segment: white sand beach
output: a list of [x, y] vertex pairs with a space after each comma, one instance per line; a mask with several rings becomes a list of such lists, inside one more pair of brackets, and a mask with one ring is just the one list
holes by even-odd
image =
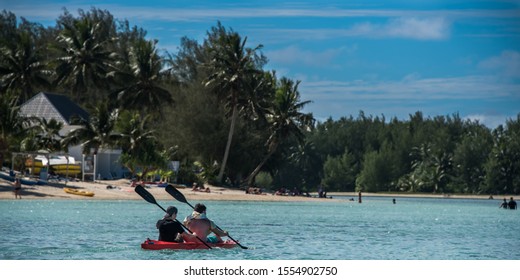
[[[82, 199], [113, 200], [120, 200], [143, 199], [135, 192], [128, 179], [121, 179], [119, 180], [107, 180], [92, 182], [69, 182], [58, 186], [48, 185], [35, 185], [33, 186], [23, 185], [21, 193], [23, 199]], [[180, 192], [184, 194], [187, 200], [232, 200], [255, 201], [304, 201], [331, 200], [327, 199], [312, 198], [300, 196], [284, 196], [269, 194], [246, 194], [245, 191], [241, 190], [205, 185], [210, 188], [211, 192], [206, 192], [194, 191], [190, 188], [177, 187]], [[14, 194], [14, 187], [11, 182], [0, 179], [0, 199], [15, 199]], [[173, 199], [166, 191], [164, 187], [150, 185], [146, 188], [157, 200], [166, 199]], [[63, 189], [64, 187], [75, 188], [80, 190], [94, 193], [93, 197], [84, 196], [66, 193]]]
[[[74, 182], [62, 183], [58, 185], [35, 185], [33, 186], [23, 185], [21, 193], [23, 199], [76, 199], [117, 200], [122, 200], [143, 199], [135, 192], [128, 179], [121, 179], [119, 180], [107, 180], [92, 182]], [[333, 198], [336, 196], [351, 196], [357, 202], [357, 193], [349, 192], [330, 192], [326, 194], [333, 199], [325, 198], [317, 198], [317, 193], [310, 193], [314, 197], [296, 196], [290, 196], [274, 195], [270, 193], [262, 194], [246, 194], [244, 190], [240, 190], [206, 185], [204, 186], [210, 188], [211, 192], [207, 193], [206, 192], [194, 191], [190, 188], [178, 187], [179, 191], [190, 201], [211, 200], [254, 201], [340, 201]], [[453, 195], [431, 194], [384, 194], [362, 193], [363, 196], [413, 197], [465, 198], [480, 199], [489, 199], [489, 195]], [[0, 200], [11, 199], [15, 200], [14, 191], [14, 187], [11, 182], [0, 179]], [[146, 189], [158, 200], [173, 199], [165, 190], [164, 187], [160, 187], [151, 185]], [[84, 196], [66, 193], [63, 189], [65, 187], [73, 188], [94, 193], [93, 197]], [[508, 196], [498, 196], [493, 199], [501, 199]], [[341, 202], [352, 202], [342, 198]]]

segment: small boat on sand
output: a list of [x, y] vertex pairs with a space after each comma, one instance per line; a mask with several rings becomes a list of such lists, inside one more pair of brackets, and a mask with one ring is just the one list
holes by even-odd
[[32, 174], [39, 174], [43, 168], [48, 166], [50, 171], [60, 175], [76, 175], [81, 173], [81, 164], [75, 161], [74, 157], [68, 156], [51, 156], [48, 158], [44, 156], [38, 155], [34, 159], [30, 158], [26, 159], [25, 166], [31, 169]]
[[72, 194], [85, 196], [89, 197], [93, 197], [94, 195], [94, 193], [89, 191], [85, 191], [71, 188], [69, 188], [66, 187], [62, 189], [67, 193]]
[[[23, 185], [27, 185], [32, 186], [39, 184], [43, 184], [39, 181], [34, 180], [27, 178], [20, 178], [20, 180]], [[1, 171], [0, 172], [0, 178], [14, 183], [16, 176], [13, 176], [5, 172]]]

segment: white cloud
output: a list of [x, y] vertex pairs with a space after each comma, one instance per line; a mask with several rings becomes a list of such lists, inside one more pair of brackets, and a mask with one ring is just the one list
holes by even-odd
[[464, 118], [473, 121], [477, 121], [481, 124], [483, 124], [492, 129], [497, 127], [502, 124], [503, 125], [504, 125], [507, 119], [516, 119], [516, 116], [499, 115], [491, 114], [476, 114], [472, 115], [469, 115], [462, 118]]
[[270, 62], [277, 65], [296, 64], [302, 64], [307, 66], [320, 67], [325, 67], [330, 68], [335, 58], [345, 52], [349, 53], [354, 51], [356, 47], [347, 48], [327, 49], [319, 52], [300, 49], [299, 47], [293, 45], [279, 50], [269, 51], [265, 52], [266, 56], [269, 57]]
[[507, 84], [500, 82], [497, 78], [490, 76], [474, 76], [443, 78], [421, 78], [414, 74], [405, 76], [401, 81], [385, 81], [367, 82], [362, 80], [354, 81], [303, 81], [301, 88], [312, 99], [352, 100], [444, 100], [448, 99], [453, 100], [489, 99], [506, 98], [511, 97], [520, 98], [520, 84]]
[[445, 18], [428, 18], [424, 19], [414, 18], [398, 18], [390, 21], [387, 25], [382, 28], [383, 36], [393, 37], [408, 38], [424, 40], [432, 39], [433, 40], [444, 39], [449, 36], [450, 30], [450, 24]]
[[[195, 4], [193, 8], [180, 8], [174, 3], [157, 8], [142, 6], [129, 6], [101, 3], [93, 6], [103, 9], [107, 9], [119, 17], [131, 19], [162, 20], [171, 22], [190, 21], [203, 21], [227, 18], [280, 18], [303, 17], [338, 18], [364, 18], [368, 17], [385, 18], [433, 18], [437, 17], [446, 18], [517, 18], [520, 13], [520, 9], [486, 10], [477, 10], [473, 9], [457, 10], [412, 10], [390, 9], [358, 9], [324, 8], [321, 2], [315, 6], [310, 3], [301, 8], [296, 8], [277, 6], [270, 7], [244, 8], [233, 6], [216, 5], [219, 8], [201, 8]], [[52, 4], [43, 4], [33, 3], [29, 5], [20, 4], [13, 1], [6, 4], [4, 8], [14, 12], [20, 16], [36, 16], [40, 18], [45, 17], [49, 20], [56, 20], [56, 14], [60, 14], [63, 7], [67, 7], [70, 12], [74, 13], [79, 9], [89, 10], [93, 4], [84, 4], [74, 1]]]
[[391, 19], [385, 24], [373, 24], [369, 22], [359, 23], [351, 28], [339, 33], [348, 36], [353, 36], [374, 37], [379, 38], [384, 37], [403, 38], [423, 40], [435, 40], [444, 39], [448, 37], [450, 33], [451, 24], [445, 18], [418, 18], [412, 17], [410, 18], [403, 18]]
[[499, 72], [506, 77], [520, 78], [520, 53], [516, 51], [508, 50], [504, 51], [498, 56], [491, 57], [480, 62], [478, 66], [482, 69], [486, 69]]
[[458, 113], [464, 118], [479, 119], [481, 123], [491, 128], [505, 122], [507, 115], [513, 115], [518, 113], [518, 108], [513, 111], [505, 109], [499, 112], [493, 111], [484, 105], [474, 106], [476, 100], [481, 103], [507, 104], [511, 105], [515, 103], [520, 105], [520, 84], [510, 83], [505, 83], [495, 76], [474, 76], [439, 78], [422, 78], [418, 75], [413, 73], [395, 81], [367, 81], [363, 80], [351, 81], [319, 81], [303, 80], [300, 86], [302, 100], [310, 100], [314, 101], [305, 109], [311, 111], [317, 119], [323, 120], [329, 117], [337, 118], [356, 114], [362, 110], [368, 115], [384, 115], [388, 118], [397, 117], [401, 119], [405, 119], [416, 111], [421, 111], [427, 116], [445, 115], [447, 112]]
[[354, 37], [379, 38], [398, 38], [420, 40], [441, 40], [449, 37], [451, 30], [451, 23], [447, 20], [443, 18], [397, 18], [388, 20], [385, 24], [377, 24], [370, 22], [360, 22], [346, 28], [323, 28], [303, 29], [305, 28], [291, 29], [273, 28], [265, 29], [257, 28], [252, 30], [259, 33], [261, 37], [265, 38], [273, 42], [280, 42], [280, 40], [305, 41], [323, 40], [332, 39]]

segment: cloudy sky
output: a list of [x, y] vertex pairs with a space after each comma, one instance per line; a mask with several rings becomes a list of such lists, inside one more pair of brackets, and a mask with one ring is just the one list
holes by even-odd
[[321, 1], [299, 0], [290, 1], [256, 0], [243, 1], [111, 0], [88, 1], [78, 0], [0, 0], [0, 7], [32, 21], [54, 26], [56, 18], [63, 13], [63, 8], [76, 15], [79, 9], [88, 10], [93, 7], [107, 10], [118, 19], [124, 19], [148, 31], [148, 38], [159, 39], [159, 47], [173, 53], [177, 51], [180, 39], [185, 36], [202, 42], [208, 30], [219, 21], [247, 38], [248, 46], [263, 45], [262, 51], [270, 61], [265, 70], [276, 70], [278, 75], [301, 81], [300, 90], [303, 100], [311, 100], [312, 104], [305, 108], [319, 120], [352, 116], [357, 117], [361, 110], [365, 115], [395, 117], [404, 120], [417, 111], [422, 111], [425, 116], [450, 115], [457, 113], [464, 118], [476, 119], [493, 128], [520, 113], [520, 0], [452, 0], [424, 1], [406, 0], [395, 1], [385, 0]]

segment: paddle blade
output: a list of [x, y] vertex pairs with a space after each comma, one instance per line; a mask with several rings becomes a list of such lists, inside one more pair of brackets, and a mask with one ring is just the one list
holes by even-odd
[[174, 185], [168, 184], [165, 189], [166, 191], [167, 192], [177, 200], [184, 203], [188, 203], [184, 195], [174, 187], [172, 186]]
[[137, 193], [144, 199], [148, 202], [153, 204], [157, 204], [156, 200], [155, 199], [152, 194], [151, 194], [141, 185], [137, 185], [135, 188], [135, 192]]

